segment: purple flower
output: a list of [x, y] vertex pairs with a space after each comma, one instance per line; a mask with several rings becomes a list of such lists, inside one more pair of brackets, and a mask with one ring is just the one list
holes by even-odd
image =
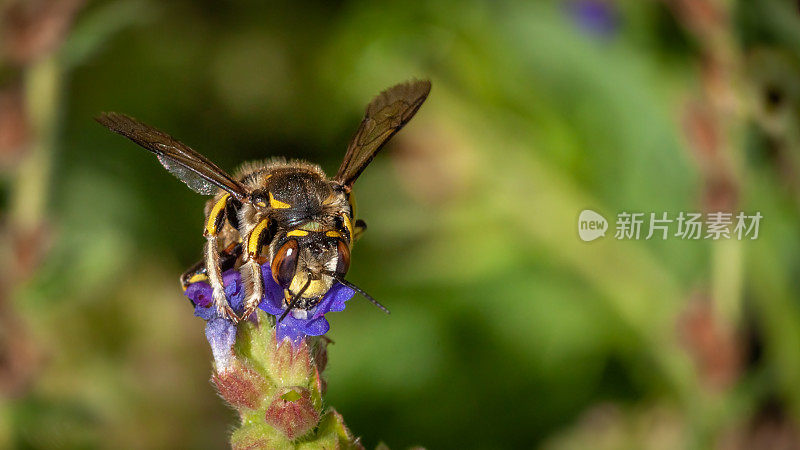
[[[281, 322], [276, 325], [277, 338], [279, 342], [287, 337], [297, 344], [306, 335], [316, 336], [323, 335], [329, 330], [330, 326], [324, 315], [332, 311], [336, 312], [345, 310], [345, 302], [351, 298], [355, 293], [352, 289], [337, 282], [331, 288], [325, 295], [317, 306], [308, 311], [305, 318], [297, 318], [290, 312]], [[286, 309], [282, 307], [283, 291], [270, 276], [265, 276], [265, 297], [259, 306], [263, 310], [279, 319]]]
[[[305, 335], [318, 336], [326, 333], [330, 326], [324, 315], [332, 311], [336, 312], [345, 310], [345, 302], [355, 294], [355, 290], [336, 282], [317, 305], [306, 312], [305, 317], [296, 317], [290, 312], [276, 327], [278, 341], [288, 338], [294, 343], [299, 343]], [[214, 306], [211, 286], [206, 281], [189, 284], [185, 294], [195, 306], [194, 315], [207, 321], [206, 334], [213, 351], [216, 345], [227, 345], [226, 335], [222, 329], [223, 322], [234, 329], [233, 335], [235, 336], [235, 329], [231, 322], [220, 318]], [[264, 265], [261, 270], [265, 293], [259, 308], [279, 319], [286, 309], [283, 307], [284, 291], [272, 278], [268, 265]], [[244, 289], [239, 271], [231, 269], [223, 273], [223, 283], [228, 301], [236, 313], [243, 312]], [[218, 350], [214, 350], [216, 359]]]
[[619, 22], [618, 18], [617, 9], [611, 0], [572, 0], [567, 5], [567, 12], [578, 27], [589, 34], [600, 37], [610, 37], [617, 31]]
[[206, 336], [211, 348], [217, 372], [222, 373], [227, 371], [230, 367], [235, 356], [233, 352], [233, 346], [235, 342], [236, 334], [236, 328], [231, 321], [215, 317], [208, 321], [205, 330]]
[[[191, 300], [195, 307], [194, 315], [208, 321], [219, 317], [213, 303], [213, 299], [212, 288], [208, 282], [203, 281], [193, 283], [188, 286], [184, 294]], [[235, 270], [229, 270], [223, 273], [223, 283], [226, 295], [230, 305], [237, 313], [241, 313], [243, 309], [244, 290], [239, 272]]]

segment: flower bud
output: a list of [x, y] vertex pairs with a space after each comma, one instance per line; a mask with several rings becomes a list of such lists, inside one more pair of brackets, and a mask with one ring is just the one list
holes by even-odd
[[233, 363], [230, 370], [219, 373], [215, 373], [212, 377], [213, 382], [217, 388], [220, 395], [232, 406], [238, 409], [243, 408], [254, 410], [261, 408], [262, 399], [271, 391], [271, 388], [265, 379], [254, 370], [246, 366], [238, 360]]
[[294, 440], [306, 434], [318, 424], [320, 415], [312, 403], [309, 390], [299, 386], [293, 386], [280, 389], [265, 413], [265, 419], [267, 423], [281, 432], [290, 440]]

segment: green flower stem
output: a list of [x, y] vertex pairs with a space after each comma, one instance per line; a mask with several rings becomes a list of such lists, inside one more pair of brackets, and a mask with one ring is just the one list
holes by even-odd
[[52, 54], [42, 58], [25, 71], [25, 104], [30, 121], [33, 137], [29, 151], [19, 165], [11, 199], [11, 221], [14, 228], [20, 230], [37, 229], [42, 223], [46, 213], [50, 176], [52, 170], [56, 141], [57, 125], [62, 79], [61, 69], [56, 56]]
[[231, 444], [233, 449], [315, 449], [319, 448], [342, 449], [362, 449], [363, 447], [347, 428], [341, 416], [332, 408], [325, 408], [323, 397], [327, 386], [321, 375], [327, 363], [327, 346], [330, 341], [324, 337], [306, 337], [294, 346], [288, 339], [277, 343], [273, 318], [259, 309], [257, 321], [246, 321], [238, 325], [235, 344], [230, 355], [215, 355], [213, 381], [221, 397], [239, 413], [240, 423], [231, 436]]

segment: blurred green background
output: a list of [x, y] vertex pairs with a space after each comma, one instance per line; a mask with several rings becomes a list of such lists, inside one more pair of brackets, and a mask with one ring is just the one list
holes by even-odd
[[[800, 178], [800, 19], [795, 2], [772, 0], [579, 1], [547, 2], [503, 1], [288, 2], [4, 0], [0, 47], [0, 145], [3, 180], [2, 251], [4, 269], [0, 289], [0, 448], [222, 448], [235, 419], [209, 384], [210, 354], [200, 321], [180, 291], [177, 276], [201, 256], [203, 199], [172, 178], [150, 154], [91, 121], [102, 110], [125, 112], [174, 135], [231, 172], [240, 162], [278, 156], [309, 159], [334, 172], [369, 100], [382, 89], [412, 77], [432, 79], [430, 100], [356, 183], [359, 213], [370, 229], [355, 248], [350, 277], [393, 311], [389, 318], [359, 298], [331, 319], [327, 398], [367, 446], [447, 448], [800, 448]], [[615, 240], [613, 220], [619, 212], [758, 211], [764, 216], [758, 240]], [[607, 237], [589, 244], [578, 240], [577, 214], [587, 207], [612, 221]]]

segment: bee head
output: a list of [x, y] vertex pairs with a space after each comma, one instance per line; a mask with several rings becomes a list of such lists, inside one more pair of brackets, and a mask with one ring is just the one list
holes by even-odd
[[350, 258], [350, 250], [348, 245], [341, 239], [329, 237], [322, 233], [310, 233], [303, 236], [295, 236], [284, 242], [277, 251], [271, 262], [271, 268], [273, 279], [284, 289], [286, 305], [294, 304], [294, 308], [303, 309], [309, 309], [316, 305], [329, 290], [338, 277], [343, 277], [349, 268]]

